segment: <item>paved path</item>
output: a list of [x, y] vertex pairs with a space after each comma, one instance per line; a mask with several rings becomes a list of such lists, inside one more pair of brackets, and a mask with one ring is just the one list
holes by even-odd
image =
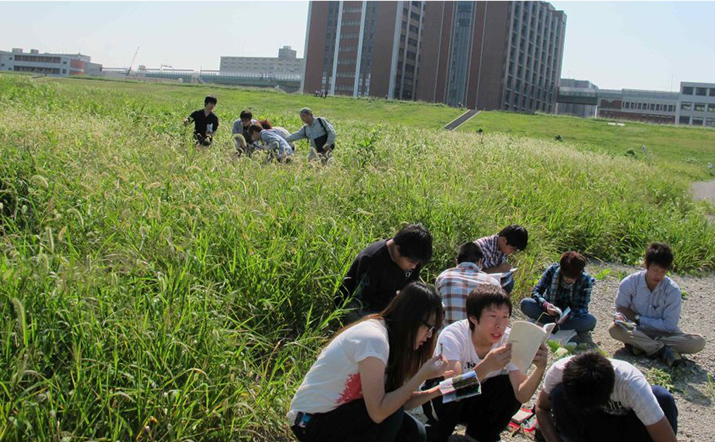
[[475, 110], [469, 110], [462, 114], [458, 118], [447, 124], [444, 128], [447, 130], [453, 131], [454, 130], [479, 113], [481, 111]]
[[715, 205], [715, 180], [709, 181], [693, 182], [692, 189], [693, 195], [695, 200], [707, 200]]

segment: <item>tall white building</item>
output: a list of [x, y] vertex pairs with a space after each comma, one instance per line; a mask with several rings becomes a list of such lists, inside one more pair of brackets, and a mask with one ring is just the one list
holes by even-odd
[[715, 127], [715, 83], [681, 82], [679, 99], [676, 111], [676, 123], [680, 125], [705, 126]]
[[63, 54], [41, 53], [36, 49], [31, 49], [29, 53], [24, 52], [22, 48], [13, 48], [10, 52], [4, 51], [0, 51], [0, 71], [24, 72], [41, 74], [64, 77], [82, 75], [98, 74], [102, 68], [101, 64], [92, 63], [89, 56], [81, 54]]

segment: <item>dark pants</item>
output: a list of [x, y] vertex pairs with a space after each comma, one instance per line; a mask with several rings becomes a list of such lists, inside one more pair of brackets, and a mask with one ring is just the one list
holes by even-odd
[[[465, 424], [467, 428], [466, 434], [482, 442], [491, 442], [500, 440], [500, 434], [507, 426], [511, 418], [519, 409], [522, 404], [517, 401], [508, 375], [500, 375], [482, 382], [482, 394], [455, 402], [443, 404], [440, 397], [423, 406], [429, 419], [427, 427], [427, 437], [430, 442], [445, 442], [452, 434], [457, 424]], [[431, 408], [436, 412], [437, 421], [435, 421]]]
[[[564, 440], [570, 442], [590, 442], [613, 441], [619, 440], [633, 442], [651, 442], [652, 440], [646, 428], [633, 411], [621, 416], [608, 414], [602, 411], [586, 412], [570, 405], [566, 398], [563, 385], [559, 384], [550, 394], [552, 413], [557, 430]], [[676, 434], [678, 411], [673, 396], [664, 388], [660, 386], [652, 386], [652, 390], [661, 408]]]
[[194, 133], [194, 135], [195, 141], [197, 145], [206, 146], [210, 146], [212, 143], [212, 138], [211, 136], [203, 135], [200, 133]]
[[389, 442], [393, 441], [406, 442], [426, 442], [425, 426], [401, 408], [379, 424], [375, 423], [369, 416], [364, 400], [360, 399], [347, 403], [328, 413], [314, 415], [305, 428], [290, 427], [300, 442], [329, 442], [333, 441], [350, 442]]
[[[597, 320], [592, 314], [588, 314], [575, 317], [570, 314], [565, 321], [559, 326], [559, 329], [568, 330], [574, 330], [579, 333], [595, 330]], [[521, 311], [528, 317], [543, 324], [554, 322], [557, 317], [547, 315], [541, 308], [537, 301], [532, 298], [524, 298], [520, 304]]]

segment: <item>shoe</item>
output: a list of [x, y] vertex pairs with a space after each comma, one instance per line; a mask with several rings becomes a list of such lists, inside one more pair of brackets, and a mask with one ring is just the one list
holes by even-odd
[[633, 356], [637, 357], [642, 355], [645, 353], [642, 349], [635, 347], [630, 344], [625, 344], [625, 347], [628, 352]]
[[675, 351], [668, 346], [664, 346], [661, 356], [661, 358], [669, 367], [674, 368], [680, 366], [683, 362], [683, 360], [679, 353]]

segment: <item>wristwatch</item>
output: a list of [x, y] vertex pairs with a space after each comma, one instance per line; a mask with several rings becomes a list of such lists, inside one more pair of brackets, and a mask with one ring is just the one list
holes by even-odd
[[640, 314], [636, 314], [635, 317], [635, 322], [638, 326], [640, 321], [641, 316]]

